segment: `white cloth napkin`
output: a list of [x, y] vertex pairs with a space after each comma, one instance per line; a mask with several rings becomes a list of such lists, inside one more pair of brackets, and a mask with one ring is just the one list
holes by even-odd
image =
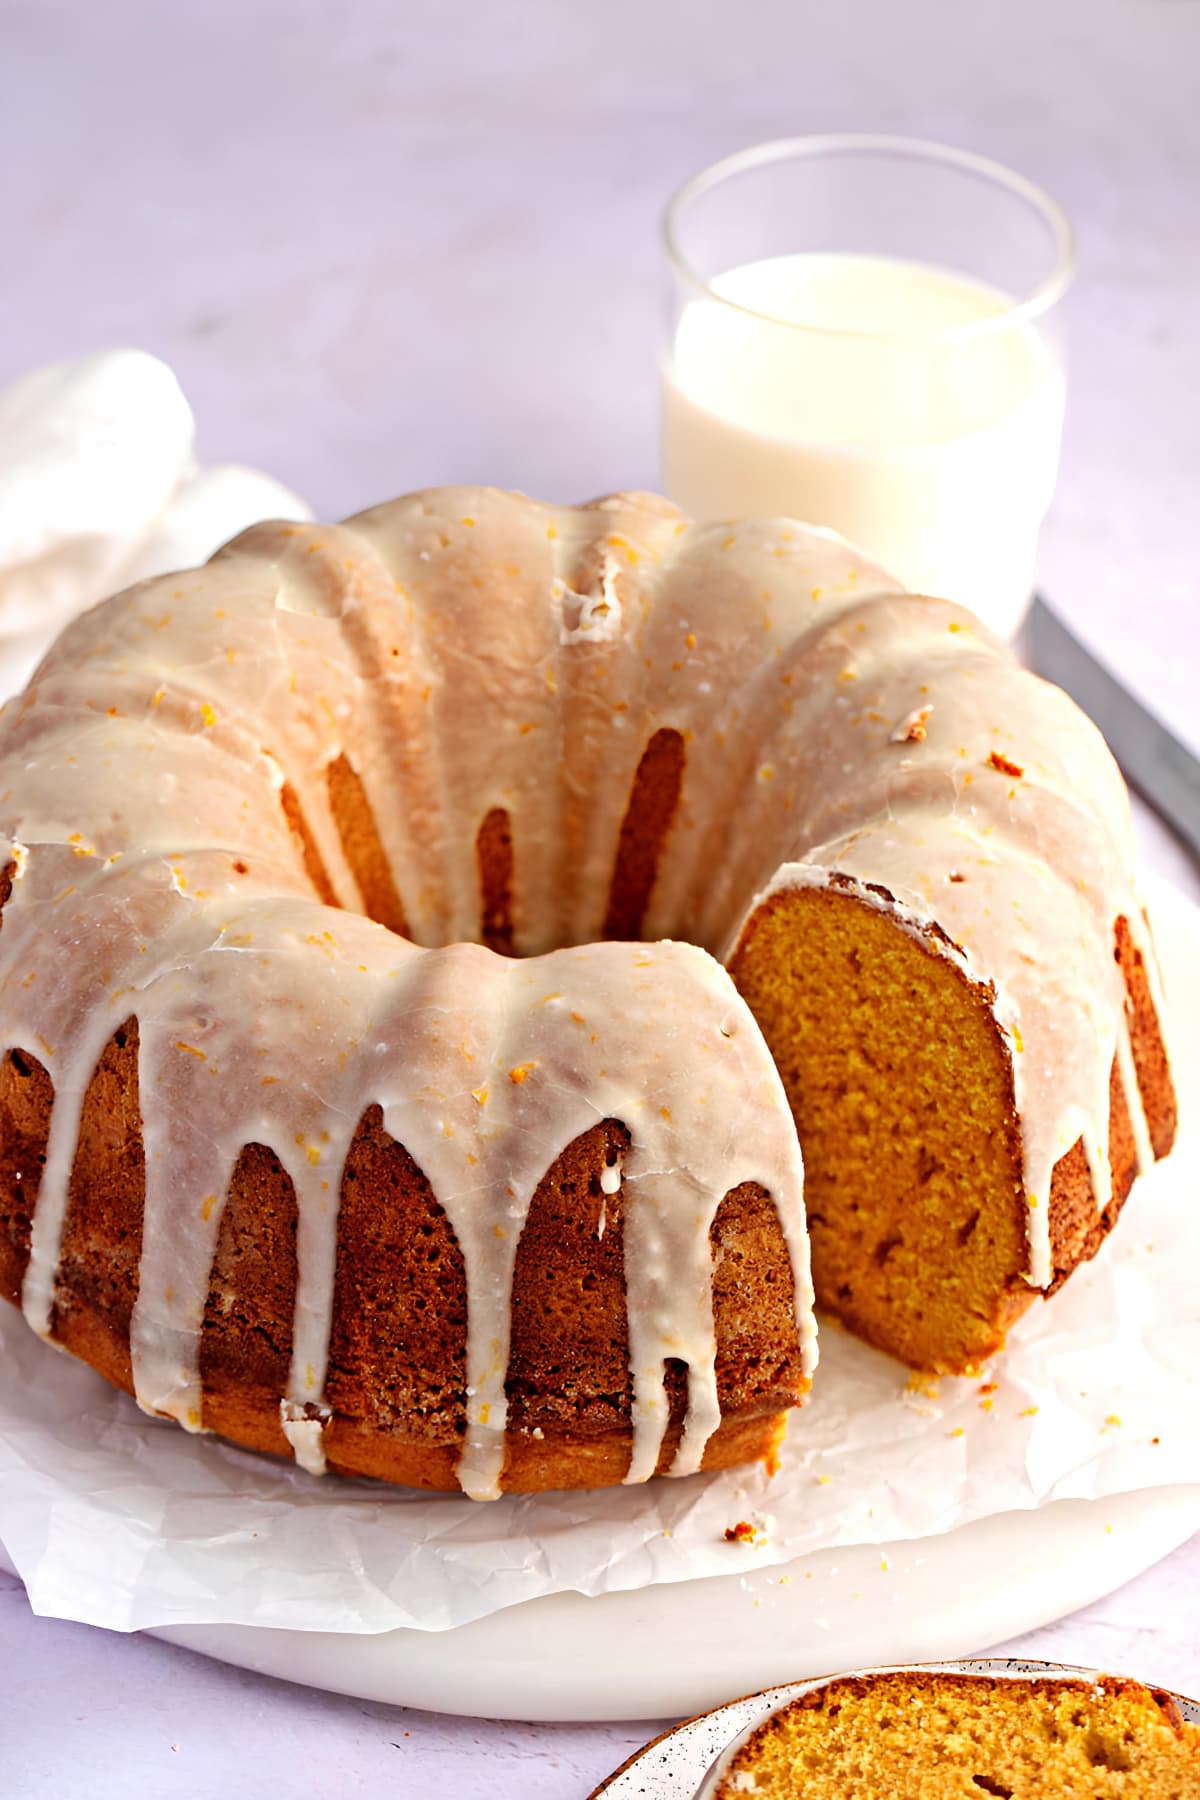
[[38, 369], [0, 392], [0, 644], [6, 688], [22, 680], [53, 636], [77, 612], [134, 581], [201, 562], [232, 536], [263, 517], [306, 520], [312, 513], [296, 495], [267, 475], [234, 465], [199, 469], [194, 454], [195, 422], [174, 373], [156, 357], [138, 350], [118, 350]]

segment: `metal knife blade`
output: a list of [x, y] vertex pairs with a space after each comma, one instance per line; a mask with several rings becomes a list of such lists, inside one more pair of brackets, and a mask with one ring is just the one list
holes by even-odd
[[1028, 622], [1029, 657], [1035, 671], [1064, 689], [1100, 728], [1130, 784], [1168, 821], [1200, 857], [1200, 760], [1119, 682], [1115, 676], [1074, 637], [1039, 594], [1034, 596]]

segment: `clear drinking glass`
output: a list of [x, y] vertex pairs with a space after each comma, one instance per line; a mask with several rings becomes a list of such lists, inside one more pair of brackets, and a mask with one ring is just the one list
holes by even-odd
[[685, 185], [668, 206], [664, 230], [670, 286], [662, 378], [662, 481], [667, 496], [699, 519], [783, 515], [833, 527], [911, 588], [960, 600], [1003, 635], [1016, 631], [1031, 592], [1038, 530], [1054, 493], [1065, 395], [1064, 347], [1058, 306], [1073, 273], [1070, 225], [1054, 202], [1024, 178], [987, 159], [939, 145], [889, 136], [843, 135], [784, 140], [752, 148], [710, 167]]

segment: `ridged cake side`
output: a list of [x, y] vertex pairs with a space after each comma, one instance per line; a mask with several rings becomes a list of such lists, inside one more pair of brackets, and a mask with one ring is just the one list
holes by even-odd
[[[463, 1258], [444, 1211], [408, 1152], [386, 1133], [378, 1106], [365, 1113], [354, 1134], [341, 1181], [324, 1446], [330, 1467], [412, 1485], [452, 1489], [466, 1423], [466, 1276]], [[577, 1139], [542, 1178], [530, 1207], [515, 1262], [508, 1371], [505, 1488], [601, 1486], [622, 1480], [630, 1464], [633, 1396], [624, 1282], [624, 1195], [604, 1185], [631, 1148], [629, 1131], [608, 1120]], [[296, 1192], [276, 1155], [254, 1144], [237, 1158], [217, 1235], [198, 1351], [203, 1426], [251, 1448], [291, 1455], [278, 1404], [289, 1380], [298, 1264]], [[138, 1094], [137, 1027], [132, 1019], [115, 1032], [88, 1087], [65, 1224], [52, 1330], [55, 1340], [131, 1392], [130, 1323], [139, 1288], [145, 1189]], [[792, 1265], [773, 1207], [762, 1189], [746, 1183], [723, 1199], [712, 1224], [717, 1389], [723, 1419], [704, 1449], [705, 1468], [772, 1455], [788, 1410], [808, 1388], [796, 1324]], [[0, 1293], [19, 1304], [53, 1098], [48, 1073], [34, 1058], [11, 1051], [0, 1070]], [[686, 1370], [674, 1361], [666, 1371], [669, 1419], [657, 1465], [665, 1473], [677, 1451], [687, 1402]]]
[[[334, 1356], [348, 1291], [338, 1291], [339, 1194], [361, 1151], [362, 1120], [376, 1108], [388, 1143], [403, 1147], [399, 1187], [379, 1193], [381, 1240], [413, 1239], [406, 1206], [440, 1206], [465, 1275], [465, 1349], [449, 1455], [430, 1455], [426, 1480], [454, 1475], [480, 1498], [501, 1491], [513, 1435], [506, 1432], [516, 1258], [545, 1182], [581, 1138], [608, 1119], [625, 1128], [629, 1148], [594, 1173], [604, 1195], [626, 1197], [622, 1263], [630, 1391], [622, 1406], [620, 1478], [644, 1479], [662, 1463], [673, 1401], [665, 1369], [673, 1357], [686, 1362], [685, 1417], [669, 1466], [678, 1474], [698, 1467], [723, 1420], [711, 1240], [725, 1197], [753, 1182], [778, 1207], [792, 1271], [791, 1350], [767, 1411], [800, 1398], [812, 1349], [811, 1302], [799, 1152], [777, 1074], [753, 1022], [721, 967], [692, 946], [595, 945], [517, 963], [472, 945], [422, 952], [371, 923], [288, 895], [245, 896], [229, 855], [129, 858], [71, 884], [58, 853], [27, 851], [0, 927], [11, 1081], [40, 1079], [49, 1122], [13, 1124], [19, 1168], [9, 1162], [10, 1236], [27, 1237], [20, 1301], [34, 1328], [80, 1350], [156, 1412], [246, 1438], [244, 1415], [220, 1412], [221, 1334], [212, 1315], [211, 1275], [228, 1209], [250, 1182], [262, 1210], [243, 1219], [250, 1302], [268, 1265], [276, 1304], [241, 1347], [277, 1349], [269, 1381], [272, 1442], [317, 1471], [338, 1439]], [[406, 1351], [410, 1383], [439, 1379], [418, 1332]], [[570, 1460], [527, 1458], [527, 1481], [566, 1478]], [[29, 1132], [41, 1132], [36, 1201], [30, 1210]], [[389, 1465], [409, 1480], [422, 1465], [411, 1457]], [[686, 1028], [688, 1078], [679, 1075], [677, 1045]], [[294, 1280], [277, 1255], [294, 1237]], [[351, 1422], [371, 1427], [370, 1407], [357, 1400]], [[118, 1344], [99, 1362], [94, 1331]], [[361, 1467], [362, 1453], [347, 1440], [342, 1460]], [[761, 1424], [762, 1395], [748, 1403]]]

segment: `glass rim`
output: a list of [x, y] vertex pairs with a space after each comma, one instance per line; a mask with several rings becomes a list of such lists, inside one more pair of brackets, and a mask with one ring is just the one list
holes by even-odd
[[[781, 329], [828, 337], [883, 342], [935, 342], [988, 335], [1030, 323], [1050, 312], [1070, 287], [1075, 268], [1074, 232], [1064, 211], [1043, 188], [997, 160], [941, 142], [894, 134], [856, 133], [825, 133], [767, 140], [733, 153], [707, 165], [676, 189], [668, 202], [661, 221], [662, 243], [675, 274], [699, 293], [722, 306]], [[724, 296], [691, 266], [680, 245], [678, 227], [684, 211], [692, 202], [734, 176], [769, 164], [820, 157], [871, 153], [889, 155], [942, 166], [989, 181], [1032, 208], [1049, 228], [1056, 252], [1050, 274], [1029, 293], [998, 314], [923, 331], [892, 332], [825, 325], [784, 318]]]

